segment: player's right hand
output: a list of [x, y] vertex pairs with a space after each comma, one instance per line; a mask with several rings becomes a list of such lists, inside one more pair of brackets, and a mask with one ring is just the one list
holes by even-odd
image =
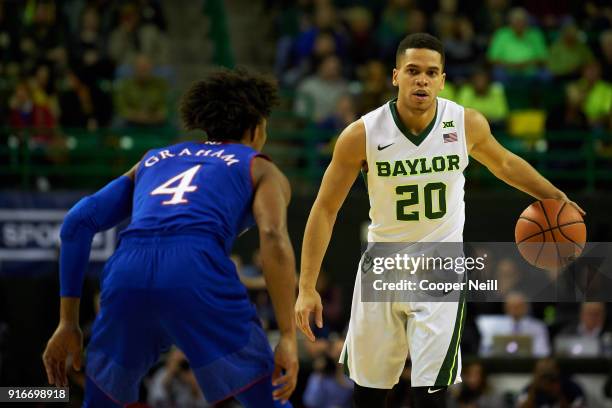
[[304, 290], [300, 289], [295, 308], [296, 322], [301, 331], [302, 331], [311, 342], [315, 342], [315, 337], [310, 327], [310, 314], [314, 312], [314, 320], [318, 328], [323, 328], [323, 315], [322, 317], [323, 308], [320, 296], [316, 290]]
[[70, 355], [72, 358], [72, 365], [75, 370], [79, 371], [81, 368], [81, 359], [83, 344], [83, 337], [81, 329], [78, 325], [71, 325], [59, 323], [60, 324], [48, 342], [45, 350], [43, 354], [43, 361], [46, 371], [49, 383], [58, 387], [64, 387], [68, 386], [68, 382], [66, 368], [66, 360]]
[[297, 347], [295, 335], [293, 334], [289, 336], [281, 336], [278, 344], [275, 349], [275, 353], [274, 357], [275, 367], [272, 377], [272, 384], [275, 388], [273, 392], [273, 399], [280, 400], [284, 403], [288, 401], [296, 386], [299, 367], [297, 352]]

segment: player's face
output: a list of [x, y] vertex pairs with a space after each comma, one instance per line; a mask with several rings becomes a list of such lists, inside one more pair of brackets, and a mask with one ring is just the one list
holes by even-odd
[[444, 88], [445, 78], [440, 54], [434, 50], [417, 48], [419, 49], [407, 49], [403, 55], [398, 59], [396, 68], [393, 71], [393, 85], [399, 88], [398, 97], [404, 105], [411, 109], [423, 111], [428, 110], [433, 104], [440, 91]]

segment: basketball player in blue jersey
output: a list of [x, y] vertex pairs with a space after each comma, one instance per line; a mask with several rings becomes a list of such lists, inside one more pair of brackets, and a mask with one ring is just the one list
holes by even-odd
[[[277, 89], [273, 81], [242, 71], [223, 70], [192, 86], [183, 99], [180, 112], [187, 128], [205, 130], [208, 142], [188, 142], [149, 151], [134, 168], [96, 193], [81, 200], [68, 213], [61, 228], [60, 283], [60, 322], [43, 355], [49, 383], [67, 387], [66, 362], [71, 356], [73, 368], [81, 367], [82, 335], [79, 326], [79, 304], [83, 279], [94, 234], [117, 224], [132, 214], [131, 223], [121, 235], [118, 248], [106, 264], [101, 276], [101, 306], [87, 351], [85, 407], [118, 407], [137, 401], [141, 379], [164, 351], [175, 343], [186, 355], [206, 399], [215, 402], [234, 397], [247, 407], [291, 407], [287, 401], [295, 387], [298, 368], [293, 312], [296, 282], [293, 250], [287, 233], [286, 212], [290, 197], [290, 187], [286, 178], [273, 163], [259, 153], [266, 140], [266, 120], [277, 97]], [[229, 256], [236, 236], [254, 223], [258, 225], [265, 278], [282, 334], [274, 354]]]

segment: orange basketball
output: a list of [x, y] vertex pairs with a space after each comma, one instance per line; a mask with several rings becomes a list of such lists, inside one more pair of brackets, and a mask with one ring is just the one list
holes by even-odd
[[523, 211], [517, 222], [515, 230], [515, 239], [520, 253], [530, 264], [543, 269], [556, 270], [563, 267], [580, 255], [586, 242], [586, 227], [580, 213], [571, 205], [561, 200], [551, 199], [545, 199], [532, 204]]

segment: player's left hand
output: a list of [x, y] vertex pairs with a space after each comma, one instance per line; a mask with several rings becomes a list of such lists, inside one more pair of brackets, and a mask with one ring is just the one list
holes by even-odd
[[284, 403], [288, 401], [296, 386], [297, 380], [297, 376], [299, 367], [297, 353], [297, 346], [295, 337], [282, 337], [276, 347], [274, 359], [275, 363], [275, 368], [272, 377], [272, 383], [275, 388], [273, 395], [274, 400], [280, 400]]
[[81, 368], [81, 359], [83, 344], [83, 337], [81, 329], [78, 325], [69, 325], [60, 323], [58, 327], [48, 342], [45, 350], [43, 354], [43, 361], [46, 371], [49, 383], [58, 387], [64, 387], [68, 386], [68, 382], [66, 370], [66, 362], [68, 357], [72, 356], [72, 365], [75, 370], [79, 371]]

